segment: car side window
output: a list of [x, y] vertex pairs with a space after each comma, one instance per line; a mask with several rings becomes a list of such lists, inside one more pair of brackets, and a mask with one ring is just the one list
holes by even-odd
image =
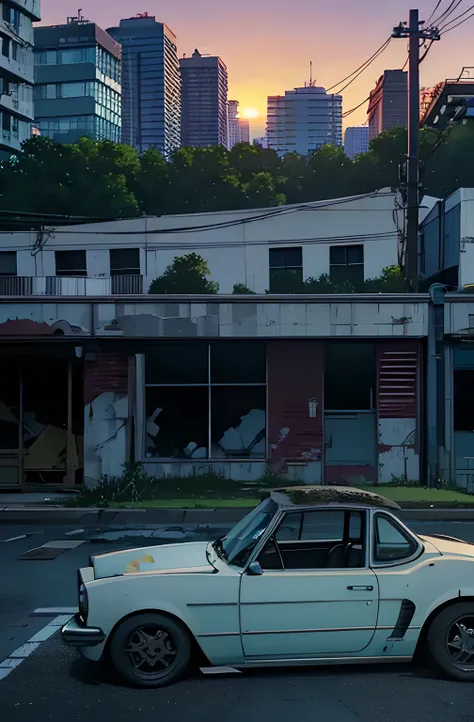
[[374, 560], [381, 563], [388, 562], [401, 561], [411, 556], [415, 553], [417, 546], [413, 539], [404, 533], [394, 520], [382, 514], [376, 514], [374, 524], [375, 524], [374, 535]]
[[259, 562], [264, 570], [306, 570], [351, 568], [363, 568], [366, 564], [365, 549], [366, 511], [341, 509], [331, 508], [286, 513], [277, 530], [260, 555]]

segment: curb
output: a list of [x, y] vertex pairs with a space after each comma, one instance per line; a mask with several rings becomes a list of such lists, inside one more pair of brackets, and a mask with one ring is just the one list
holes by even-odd
[[[247, 508], [236, 508], [176, 509], [172, 508], [154, 509], [70, 508], [44, 506], [10, 506], [0, 508], [0, 523], [51, 523], [66, 524], [79, 523], [86, 526], [106, 526], [120, 524], [167, 525], [188, 524], [195, 525], [218, 526], [222, 524], [234, 524], [251, 510]], [[395, 512], [403, 521], [455, 522], [453, 521], [474, 522], [474, 509], [452, 509], [429, 508], [425, 509], [414, 508], [400, 510]]]

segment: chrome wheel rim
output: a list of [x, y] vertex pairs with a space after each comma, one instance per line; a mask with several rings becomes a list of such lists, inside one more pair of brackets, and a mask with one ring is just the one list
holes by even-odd
[[177, 649], [169, 632], [156, 625], [148, 625], [136, 629], [130, 634], [124, 646], [124, 652], [136, 675], [146, 679], [164, 676], [169, 673], [171, 668], [176, 661]]
[[470, 672], [474, 671], [474, 616], [460, 618], [454, 622], [448, 630], [446, 640], [447, 651], [453, 665], [457, 668], [462, 671]]

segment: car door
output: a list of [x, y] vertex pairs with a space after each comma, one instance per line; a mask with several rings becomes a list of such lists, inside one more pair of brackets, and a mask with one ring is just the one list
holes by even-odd
[[[260, 575], [244, 573], [241, 578], [240, 599], [241, 636], [244, 654], [247, 659], [312, 657], [330, 655], [356, 655], [368, 646], [375, 632], [378, 608], [378, 589], [376, 576], [368, 566], [367, 543], [368, 521], [366, 511], [359, 511], [359, 531], [351, 534], [350, 528], [352, 511], [323, 509], [288, 513], [272, 538], [258, 557], [264, 572]], [[350, 560], [346, 551], [347, 547], [360, 557]], [[275, 564], [275, 554], [280, 562]]]

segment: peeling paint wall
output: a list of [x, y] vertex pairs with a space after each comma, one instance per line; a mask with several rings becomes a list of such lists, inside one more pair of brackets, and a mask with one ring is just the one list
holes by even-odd
[[380, 483], [389, 482], [393, 479], [404, 478], [411, 480], [420, 480], [420, 457], [418, 439], [418, 425], [420, 421], [418, 417], [420, 360], [421, 350], [419, 342], [387, 342], [378, 345], [378, 362], [377, 366], [378, 384], [377, 402], [378, 410], [378, 477]]
[[93, 486], [105, 476], [120, 476], [123, 472], [123, 465], [129, 458], [127, 439], [129, 420], [128, 375], [128, 357], [108, 352], [101, 352], [94, 360], [84, 362], [84, 466], [86, 486]]

